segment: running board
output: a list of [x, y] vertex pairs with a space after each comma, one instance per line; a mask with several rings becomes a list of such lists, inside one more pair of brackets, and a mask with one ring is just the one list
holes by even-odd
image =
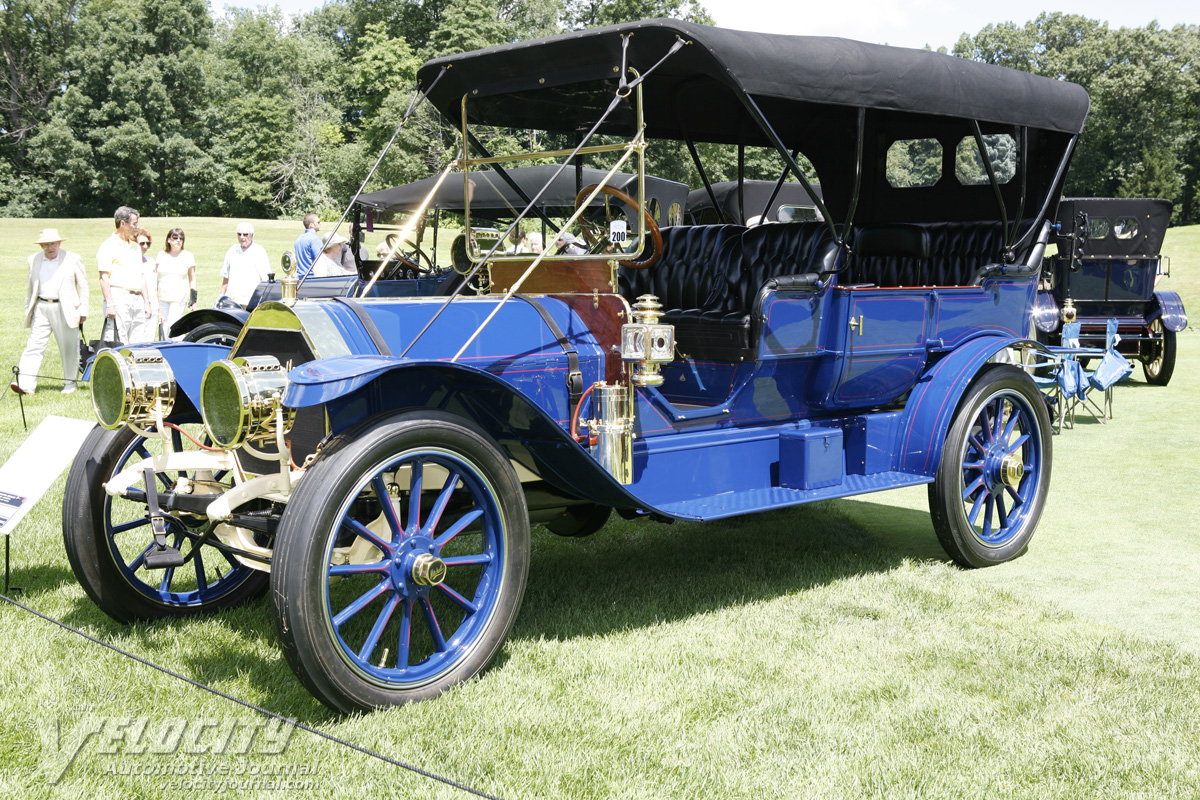
[[894, 471], [862, 475], [845, 475], [840, 484], [812, 489], [797, 489], [774, 487], [720, 494], [661, 505], [657, 509], [678, 519], [712, 520], [829, 499], [851, 496], [901, 487], [932, 483], [934, 477]]

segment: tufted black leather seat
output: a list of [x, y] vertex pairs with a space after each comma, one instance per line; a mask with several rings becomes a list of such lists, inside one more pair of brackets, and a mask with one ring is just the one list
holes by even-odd
[[704, 311], [713, 307], [716, 297], [724, 291], [724, 274], [731, 256], [736, 254], [738, 240], [746, 229], [737, 225], [714, 225], [710, 226], [677, 226], [662, 228], [663, 255], [655, 265], [647, 269], [637, 270], [622, 266], [618, 272], [619, 291], [631, 304], [642, 294], [654, 294], [666, 310], [679, 314], [697, 317]]
[[793, 223], [756, 226], [749, 229], [734, 225], [664, 227], [664, 254], [659, 263], [647, 270], [620, 270], [619, 277], [621, 294], [632, 302], [641, 294], [654, 293], [665, 308], [663, 321], [675, 326], [679, 349], [693, 358], [712, 360], [737, 361], [755, 357], [752, 332], [755, 307], [761, 304], [765, 283], [781, 276], [833, 270], [837, 256], [837, 242], [825, 223]]
[[[856, 230], [853, 248], [854, 252], [847, 283], [867, 283], [882, 286], [963, 286], [977, 283], [980, 267], [1002, 262], [1005, 241], [1003, 225], [994, 221], [975, 221], [914, 224], [889, 224], [864, 226]], [[1023, 254], [1018, 254], [1017, 263], [1024, 263]]]
[[928, 272], [931, 244], [929, 232], [923, 226], [908, 224], [866, 226], [857, 230], [853, 245], [854, 253], [846, 283], [857, 284], [873, 284], [883, 286], [922, 286]]

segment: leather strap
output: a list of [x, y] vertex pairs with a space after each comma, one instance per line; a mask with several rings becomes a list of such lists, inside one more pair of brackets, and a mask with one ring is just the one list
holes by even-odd
[[392, 356], [393, 354], [374, 322], [360, 304], [351, 299], [339, 296], [334, 299], [348, 307], [356, 316], [381, 355]]
[[565, 335], [544, 306], [532, 297], [518, 293], [514, 296], [527, 302], [537, 311], [568, 358], [568, 366], [567, 387], [569, 395], [568, 413], [572, 416], [582, 394], [583, 384], [577, 351]]

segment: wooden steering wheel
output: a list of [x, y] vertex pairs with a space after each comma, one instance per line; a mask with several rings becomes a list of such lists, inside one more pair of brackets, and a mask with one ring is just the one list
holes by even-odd
[[[638, 260], [621, 262], [626, 266], [633, 269], [644, 269], [654, 265], [660, 259], [663, 248], [662, 237], [659, 228], [649, 213], [643, 209], [645, 226], [653, 243], [652, 252]], [[606, 185], [600, 188], [601, 193], [609, 195], [631, 207], [636, 209], [638, 205], [636, 200], [624, 192], [611, 186]], [[596, 188], [598, 184], [593, 184], [582, 189], [577, 195], [575, 204], [576, 210]], [[585, 225], [581, 228], [590, 245], [596, 244], [592, 230], [589, 226]]]

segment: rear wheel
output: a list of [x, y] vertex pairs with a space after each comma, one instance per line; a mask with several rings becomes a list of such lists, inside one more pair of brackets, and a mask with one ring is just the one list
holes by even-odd
[[928, 492], [931, 514], [937, 536], [947, 553], [959, 564], [969, 567], [982, 567], [1005, 562], [1021, 554], [1034, 533], [1044, 505], [1051, 472], [1051, 427], [1046, 407], [1033, 380], [1016, 368], [1000, 365], [983, 372], [968, 391], [950, 427], [938, 473]]
[[1174, 369], [1176, 354], [1176, 333], [1163, 327], [1161, 318], [1156, 318], [1149, 324], [1149, 330], [1155, 341], [1151, 346], [1150, 353], [1142, 363], [1145, 380], [1151, 384], [1164, 386], [1169, 383]]
[[353, 712], [429, 698], [479, 673], [501, 648], [521, 604], [529, 563], [529, 521], [523, 492], [511, 464], [487, 435], [462, 419], [435, 412], [411, 412], [388, 417], [345, 437], [302, 478], [282, 519], [277, 539], [271, 581], [277, 628], [290, 667], [319, 700], [339, 712]]
[[[256, 597], [266, 588], [267, 574], [248, 567], [200, 538], [208, 519], [172, 512], [165, 514], [167, 541], [189, 560], [182, 566], [158, 570], [147, 570], [144, 561], [154, 541], [143, 490], [132, 490], [129, 498], [108, 496], [103, 487], [106, 481], [131, 464], [162, 452], [161, 440], [145, 439], [126, 427], [109, 431], [97, 425], [82, 447], [70, 471], [64, 494], [63, 533], [68, 561], [85, 592], [107, 614], [120, 622], [182, 616], [222, 609]], [[175, 485], [180, 473], [157, 473], [158, 491], [164, 491]], [[187, 441], [176, 432], [173, 445], [179, 451]], [[207, 476], [227, 486], [230, 482], [226, 475]]]

